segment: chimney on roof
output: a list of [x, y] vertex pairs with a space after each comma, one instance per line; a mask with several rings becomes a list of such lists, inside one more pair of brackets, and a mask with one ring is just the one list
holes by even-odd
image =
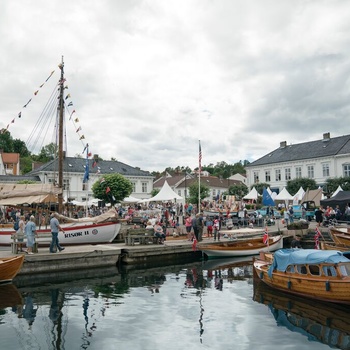
[[287, 146], [287, 142], [286, 141], [282, 141], [281, 143], [280, 141], [280, 148], [285, 148]]
[[323, 136], [323, 141], [329, 141], [330, 139], [330, 132], [326, 133], [324, 133]]

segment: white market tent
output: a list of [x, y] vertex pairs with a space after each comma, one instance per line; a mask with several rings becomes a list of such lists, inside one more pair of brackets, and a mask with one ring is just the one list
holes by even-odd
[[340, 191], [343, 191], [342, 187], [339, 185], [335, 192], [333, 193], [331, 197], [333, 197], [337, 195]]
[[252, 200], [257, 200], [257, 199], [259, 195], [256, 189], [255, 188], [254, 186], [249, 193], [245, 196], [244, 195], [243, 199]]
[[140, 201], [140, 200], [141, 199], [137, 198], [131, 196], [129, 196], [125, 198], [120, 202], [125, 203], [136, 203]]
[[172, 190], [167, 181], [165, 181], [162, 188], [161, 189], [154, 197], [148, 199], [142, 200], [145, 201], [149, 202], [154, 201], [172, 201], [176, 199], [177, 200], [182, 200], [183, 198], [177, 194], [177, 193]]
[[275, 200], [287, 201], [292, 200], [293, 200], [293, 196], [289, 193], [285, 187], [284, 186], [282, 190], [275, 198]]
[[297, 205], [302, 199], [305, 193], [304, 188], [303, 190], [302, 185], [297, 192], [293, 197], [293, 205]]

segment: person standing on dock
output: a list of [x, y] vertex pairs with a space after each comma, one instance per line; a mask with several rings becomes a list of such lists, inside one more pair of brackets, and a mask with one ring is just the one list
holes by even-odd
[[35, 218], [32, 214], [28, 222], [25, 226], [25, 233], [27, 240], [27, 253], [30, 254], [35, 254], [33, 253], [33, 249], [35, 242], [35, 237], [36, 231]]
[[55, 253], [54, 249], [58, 249], [60, 251], [64, 250], [65, 248], [61, 246], [60, 246], [58, 238], [58, 232], [61, 231], [64, 233], [64, 231], [60, 225], [59, 224], [58, 220], [55, 215], [54, 213], [51, 214], [50, 225], [51, 229], [52, 239], [50, 246], [50, 253]]

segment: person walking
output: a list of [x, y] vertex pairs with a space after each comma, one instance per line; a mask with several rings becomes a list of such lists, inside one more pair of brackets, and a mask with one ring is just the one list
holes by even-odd
[[187, 237], [189, 241], [192, 241], [193, 238], [191, 233], [192, 227], [192, 219], [190, 215], [188, 215], [185, 220], [185, 226], [187, 234]]
[[59, 222], [54, 213], [51, 214], [50, 225], [51, 229], [52, 239], [50, 246], [50, 253], [54, 253], [58, 250], [61, 251], [65, 249], [64, 247], [60, 246], [58, 238], [58, 232], [61, 231], [64, 233], [64, 231], [60, 225], [59, 226]]
[[33, 253], [33, 249], [35, 242], [35, 238], [36, 230], [35, 219], [33, 215], [32, 216], [31, 214], [30, 219], [26, 225], [25, 226], [25, 233], [27, 240], [27, 254], [35, 254]]

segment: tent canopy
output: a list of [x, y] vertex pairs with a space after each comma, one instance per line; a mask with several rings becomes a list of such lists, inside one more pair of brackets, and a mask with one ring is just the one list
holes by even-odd
[[255, 188], [254, 186], [249, 193], [245, 196], [244, 195], [243, 199], [253, 200], [257, 200], [258, 196], [258, 193], [256, 189]]
[[331, 197], [333, 197], [337, 195], [340, 191], [343, 191], [342, 187], [339, 185], [335, 192], [333, 193]]
[[301, 202], [314, 201], [316, 206], [320, 206], [320, 200], [321, 202], [323, 192], [321, 188], [314, 190], [307, 190], [304, 195]]
[[285, 187], [283, 187], [282, 191], [273, 199], [276, 200], [282, 200], [286, 201], [293, 200], [293, 196], [289, 193]]
[[165, 181], [163, 186], [161, 189], [154, 197], [147, 199], [148, 202], [155, 201], [168, 201], [176, 199], [177, 200], [182, 200], [183, 198], [174, 192], [166, 181]]
[[140, 200], [141, 199], [137, 198], [131, 196], [129, 196], [125, 198], [120, 202], [125, 203], [136, 203], [140, 201]]
[[297, 205], [302, 199], [305, 193], [304, 188], [303, 190], [302, 185], [297, 192], [293, 197], [293, 204]]
[[338, 204], [340, 209], [344, 214], [345, 206], [350, 203], [350, 191], [341, 191], [333, 197], [326, 199], [320, 201], [320, 204], [325, 207], [328, 206], [335, 208]]
[[62, 193], [62, 189], [55, 187], [50, 184], [14, 184], [4, 183], [0, 185], [0, 205], [12, 205], [12, 206], [24, 204], [41, 203], [58, 203], [58, 194]]

